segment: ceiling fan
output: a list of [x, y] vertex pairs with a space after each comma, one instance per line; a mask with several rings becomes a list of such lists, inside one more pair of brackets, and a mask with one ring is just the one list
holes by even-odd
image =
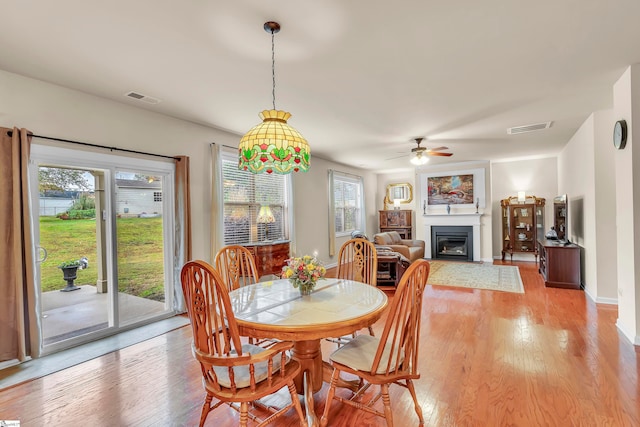
[[423, 137], [419, 137], [414, 139], [417, 144], [417, 147], [411, 149], [412, 156], [410, 160], [412, 164], [416, 165], [420, 165], [424, 164], [428, 162], [428, 156], [452, 156], [453, 153], [440, 152], [443, 150], [447, 150], [449, 148], [443, 146], [429, 149], [420, 145], [424, 138]]

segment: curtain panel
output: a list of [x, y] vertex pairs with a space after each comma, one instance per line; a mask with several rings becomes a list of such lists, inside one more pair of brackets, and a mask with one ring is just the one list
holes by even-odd
[[37, 314], [37, 291], [35, 287], [33, 235], [31, 224], [28, 172], [31, 138], [30, 133], [25, 129], [0, 128], [1, 143], [0, 157], [0, 234], [2, 241], [0, 248], [0, 269], [3, 273], [3, 280], [0, 280], [0, 342], [0, 362], [21, 361], [40, 356], [40, 328]]
[[210, 229], [211, 234], [210, 263], [213, 263], [216, 254], [224, 245], [224, 221], [223, 176], [222, 157], [223, 145], [212, 143], [210, 146], [212, 176], [211, 177], [211, 203], [210, 212], [211, 216]]
[[334, 175], [335, 171], [329, 168], [328, 173], [328, 190], [329, 200], [328, 207], [329, 211], [328, 218], [329, 242], [329, 256], [331, 257], [335, 256], [336, 252], [336, 246], [335, 223], [335, 196], [334, 179]]
[[186, 312], [181, 285], [180, 274], [183, 265], [187, 262], [192, 260], [192, 235], [191, 212], [190, 183], [190, 160], [188, 156], [177, 156], [175, 163], [175, 228], [174, 269], [174, 310], [178, 312]]

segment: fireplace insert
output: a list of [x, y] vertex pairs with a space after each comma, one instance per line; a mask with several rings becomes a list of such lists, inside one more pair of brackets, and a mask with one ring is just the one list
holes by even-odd
[[431, 231], [432, 259], [456, 260], [461, 261], [473, 261], [473, 227], [469, 226], [432, 226]]

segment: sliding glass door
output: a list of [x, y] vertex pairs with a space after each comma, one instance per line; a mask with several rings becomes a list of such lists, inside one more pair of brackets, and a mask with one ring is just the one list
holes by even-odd
[[36, 280], [40, 289], [40, 311], [42, 338], [45, 353], [56, 351], [173, 315], [173, 282], [172, 267], [173, 236], [169, 231], [173, 229], [173, 183], [174, 167], [172, 162], [154, 161], [34, 145], [32, 151], [30, 190], [32, 194], [34, 234], [38, 256], [36, 271]]
[[118, 292], [119, 323], [123, 325], [130, 324], [165, 311], [166, 294], [164, 265], [170, 265], [165, 262], [165, 254], [163, 202], [166, 195], [163, 191], [163, 177], [151, 175], [146, 172], [138, 170], [118, 170], [116, 173], [115, 200], [117, 272]]

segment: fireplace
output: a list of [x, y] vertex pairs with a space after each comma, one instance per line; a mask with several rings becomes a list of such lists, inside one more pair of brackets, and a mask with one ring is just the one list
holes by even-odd
[[468, 246], [467, 251], [472, 251], [472, 261], [482, 261], [481, 254], [481, 218], [482, 214], [470, 213], [462, 213], [458, 214], [433, 214], [423, 215], [424, 226], [425, 254], [425, 259], [436, 259], [432, 252], [432, 228], [440, 226], [445, 227], [471, 227], [473, 231], [472, 235], [473, 237], [472, 242], [468, 242]]
[[460, 261], [473, 261], [473, 226], [431, 226], [431, 259], [459, 260]]

